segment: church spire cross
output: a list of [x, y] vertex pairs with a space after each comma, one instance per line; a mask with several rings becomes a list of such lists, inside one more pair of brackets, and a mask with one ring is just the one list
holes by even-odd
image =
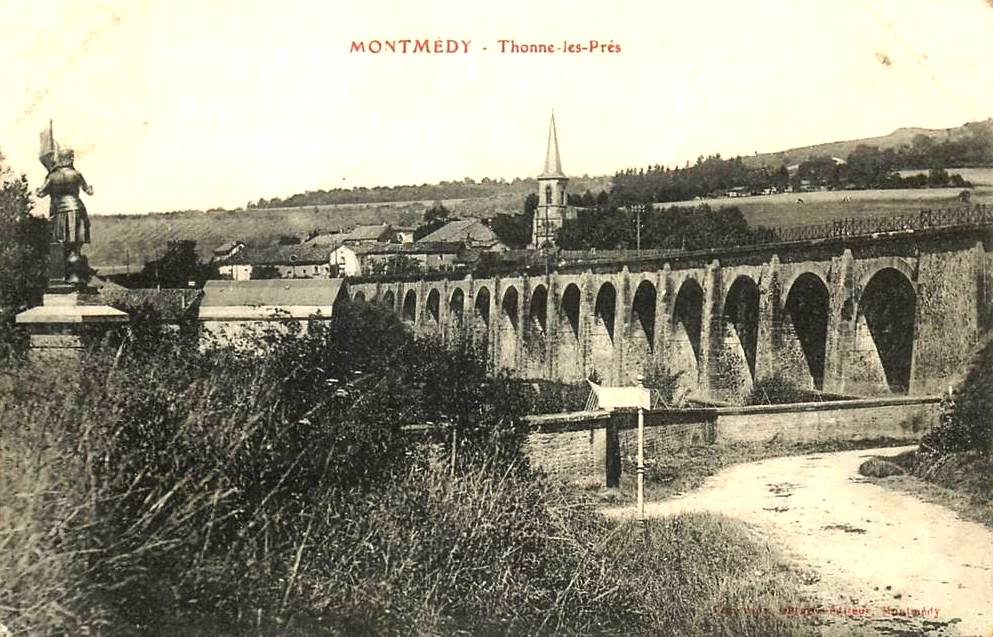
[[553, 110], [551, 117], [548, 138], [544, 168], [540, 178], [564, 178], [566, 177], [562, 170], [559, 152], [554, 115]]

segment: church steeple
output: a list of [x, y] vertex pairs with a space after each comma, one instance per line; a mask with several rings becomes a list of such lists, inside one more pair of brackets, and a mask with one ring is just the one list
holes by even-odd
[[549, 128], [543, 172], [538, 177], [538, 205], [533, 218], [531, 247], [536, 248], [554, 244], [557, 235], [565, 220], [571, 218], [567, 204], [566, 190], [569, 179], [562, 171], [554, 113], [552, 112]]
[[554, 114], [552, 110], [550, 122], [547, 144], [544, 169], [539, 178], [565, 178], [561, 165]]

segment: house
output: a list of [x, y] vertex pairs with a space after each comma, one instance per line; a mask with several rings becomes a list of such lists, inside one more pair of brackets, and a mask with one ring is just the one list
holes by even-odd
[[415, 262], [421, 271], [443, 271], [456, 269], [461, 257], [467, 248], [463, 242], [430, 242], [424, 240], [412, 243], [398, 243], [381, 244], [365, 252], [362, 272], [366, 274], [375, 273], [391, 273], [391, 267], [408, 267]]
[[505, 251], [509, 249], [507, 245], [500, 241], [496, 234], [480, 220], [475, 218], [468, 218], [452, 221], [431, 233], [421, 238], [417, 243], [443, 243], [462, 242], [466, 247], [480, 249], [486, 251]]
[[357, 276], [378, 273], [389, 273], [406, 260], [404, 267], [409, 267], [413, 262], [420, 271], [437, 271], [459, 269], [467, 248], [463, 242], [431, 242], [420, 241], [411, 243], [389, 243], [345, 244], [338, 247], [331, 253], [331, 262], [338, 276]]
[[395, 233], [395, 237], [394, 241], [397, 243], [413, 243], [416, 227], [412, 226], [394, 226], [393, 229]]
[[307, 244], [280, 245], [261, 248], [245, 248], [223, 262], [219, 267], [221, 275], [236, 281], [267, 278], [293, 279], [298, 278], [330, 278], [332, 271], [330, 257], [332, 250], [330, 246]]
[[233, 256], [246, 247], [242, 241], [228, 241], [214, 248], [212, 252], [212, 261], [217, 262], [223, 261]]
[[379, 225], [361, 225], [356, 227], [345, 235], [342, 239], [342, 242], [347, 244], [364, 243], [389, 242], [395, 239], [395, 232], [390, 224], [383, 224]]
[[338, 276], [360, 276], [365, 270], [366, 256], [369, 252], [387, 244], [379, 243], [352, 243], [348, 244], [341, 244], [334, 248], [329, 257], [334, 273]]
[[208, 281], [204, 287], [198, 315], [202, 343], [206, 344], [213, 340], [236, 345], [252, 335], [268, 329], [286, 330], [294, 322], [305, 332], [308, 320], [330, 320], [337, 302], [346, 297], [342, 279], [318, 279], [314, 280], [289, 280]]
[[307, 240], [304, 244], [316, 246], [337, 246], [342, 244], [348, 233], [344, 232], [336, 232], [332, 233], [325, 233], [316, 235]]

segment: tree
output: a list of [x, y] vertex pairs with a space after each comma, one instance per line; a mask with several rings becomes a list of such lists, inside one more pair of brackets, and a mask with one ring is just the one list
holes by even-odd
[[526, 247], [530, 242], [532, 233], [533, 213], [526, 213], [513, 215], [507, 214], [497, 214], [492, 221], [491, 228], [501, 241], [512, 248], [519, 249]]
[[401, 254], [399, 255], [392, 255], [382, 260], [374, 261], [369, 268], [369, 274], [374, 275], [404, 275], [419, 274], [423, 272], [424, 268], [421, 262], [416, 259], [406, 255]]
[[439, 202], [436, 202], [434, 206], [425, 212], [422, 224], [415, 229], [414, 236], [414, 240], [417, 241], [437, 230], [455, 219], [447, 208]]
[[216, 265], [205, 263], [201, 263], [196, 252], [196, 241], [190, 240], [174, 240], [168, 242], [165, 253], [159, 258], [146, 263], [140, 276], [141, 284], [150, 287], [185, 288], [189, 286], [191, 282], [201, 287], [208, 278], [219, 278]]
[[32, 204], [29, 194], [30, 189], [25, 175], [17, 176], [5, 165], [0, 154], [0, 360], [21, 351], [26, 344], [26, 336], [15, 328], [14, 319], [17, 313], [39, 302], [45, 285], [47, 252], [50, 241], [46, 220], [31, 215]]
[[253, 266], [251, 273], [251, 278], [255, 280], [272, 279], [277, 279], [281, 278], [281, 274], [278, 268], [272, 265], [261, 265], [259, 266]]
[[539, 204], [539, 198], [537, 194], [532, 192], [527, 195], [524, 199], [524, 215], [533, 215], [537, 209]]

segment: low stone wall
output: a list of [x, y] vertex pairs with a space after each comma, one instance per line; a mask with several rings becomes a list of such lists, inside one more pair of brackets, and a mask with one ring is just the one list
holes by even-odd
[[763, 406], [717, 409], [716, 440], [717, 445], [732, 445], [738, 443], [804, 443], [882, 439], [917, 441], [923, 433], [933, 425], [937, 417], [938, 399], [911, 399], [856, 400], [833, 403], [810, 403], [786, 406]]
[[[936, 422], [939, 399], [935, 397], [913, 398], [902, 397], [764, 406], [706, 408], [645, 411], [645, 452], [648, 459], [694, 447], [781, 443], [787, 444], [847, 441], [890, 440], [915, 441]], [[537, 416], [529, 419], [534, 429], [524, 449], [533, 465], [557, 477], [614, 486], [619, 482], [622, 457], [634, 457], [637, 452], [637, 410], [624, 409], [611, 412], [582, 412]]]
[[[714, 443], [716, 432], [716, 414], [714, 409], [686, 409], [665, 411], [649, 411], [645, 413], [645, 457], [651, 457], [691, 447], [707, 446]], [[624, 410], [612, 414], [611, 424], [615, 426], [618, 451], [621, 457], [637, 455], [637, 412]]]
[[529, 435], [524, 447], [525, 453], [533, 467], [537, 468], [552, 476], [570, 480], [602, 483], [605, 475], [606, 449], [606, 434], [611, 416], [604, 412], [574, 412], [570, 413], [536, 416], [529, 419], [534, 431]]

